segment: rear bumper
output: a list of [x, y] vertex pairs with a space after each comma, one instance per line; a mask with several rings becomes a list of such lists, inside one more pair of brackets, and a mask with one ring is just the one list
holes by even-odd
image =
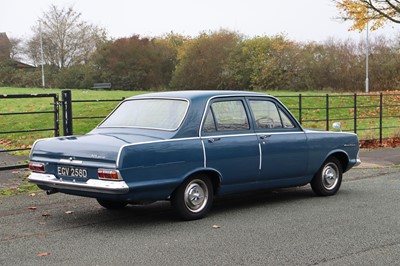
[[85, 182], [79, 182], [67, 181], [57, 178], [53, 175], [49, 174], [35, 173], [30, 173], [32, 174], [28, 177], [29, 181], [35, 184], [55, 189], [75, 190], [78, 191], [90, 192], [110, 194], [124, 194], [128, 193], [129, 189], [128, 185], [123, 181], [111, 181], [105, 180], [89, 179]]

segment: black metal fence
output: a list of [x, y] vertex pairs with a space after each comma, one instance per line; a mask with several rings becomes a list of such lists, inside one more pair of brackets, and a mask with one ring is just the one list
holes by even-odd
[[[381, 143], [386, 136], [400, 136], [400, 94], [382, 94], [355, 94], [297, 95], [276, 95], [293, 113], [304, 127], [310, 128], [330, 130], [333, 122], [341, 121], [343, 131], [358, 133], [360, 139], [378, 139]], [[63, 90], [61, 94], [61, 101], [58, 94], [31, 94], [9, 95], [0, 95], [0, 103], [9, 99], [39, 98], [50, 99], [47, 103], [47, 108], [21, 105], [27, 109], [17, 107], [15, 111], [3, 111], [0, 107], [0, 139], [11, 134], [30, 134], [34, 132], [52, 131], [54, 136], [60, 136], [60, 123], [62, 122], [63, 136], [74, 134], [73, 122], [82, 122], [85, 126], [87, 123], [87, 129], [82, 130], [80, 125], [79, 134], [85, 133], [96, 125], [100, 121], [107, 116], [114, 106], [125, 98], [115, 99], [106, 99], [72, 100], [71, 90]], [[17, 130], [7, 130], [6, 123], [13, 123], [12, 119], [4, 119], [7, 117], [20, 116], [25, 115], [27, 121], [37, 120], [42, 121], [50, 119], [44, 115], [51, 115], [53, 127], [40, 127], [41, 123], [36, 123], [36, 128], [28, 123]], [[92, 112], [84, 112], [97, 104], [104, 105], [104, 103], [114, 103], [105, 108], [98, 108], [95, 115], [85, 115]], [[0, 171], [21, 168], [26, 168], [26, 164], [0, 166]], [[4, 150], [0, 149], [0, 153], [16, 152], [29, 150], [29, 147], [18, 147]], [[40, 115], [34, 119], [28, 117]], [[62, 118], [60, 121], [60, 108]]]
[[[49, 127], [29, 128], [22, 128], [18, 130], [14, 130], [8, 131], [6, 125], [2, 125], [0, 133], [0, 140], [2, 135], [16, 134], [37, 132], [52, 131], [54, 132], [54, 136], [59, 136], [59, 98], [58, 94], [21, 94], [17, 95], [0, 95], [0, 100], [16, 99], [39, 98], [47, 98], [51, 100], [47, 104], [52, 105], [51, 110], [41, 110], [37, 107], [35, 111], [28, 111], [29, 106], [25, 106], [25, 110], [26, 111], [22, 110], [7, 112], [4, 111], [0, 112], [0, 117], [9, 117], [8, 121], [11, 123], [13, 122], [12, 118], [16, 116], [27, 116], [26, 120], [30, 120], [29, 116], [35, 115], [52, 114], [53, 119], [54, 123], [53, 124], [54, 126], [50, 128]], [[0, 170], [7, 170], [25, 168], [27, 167], [27, 164], [20, 164], [16, 165], [12, 165], [0, 166]], [[25, 148], [0, 149], [0, 153], [18, 152], [19, 151], [29, 150], [30, 148], [25, 147]]]
[[[384, 137], [396, 136], [400, 136], [400, 94], [355, 94], [343, 94], [309, 95], [277, 96], [280, 100], [284, 102], [297, 118], [304, 127], [329, 130], [332, 123], [340, 121], [343, 125], [343, 131], [358, 133], [361, 140], [378, 139], [382, 143]], [[369, 134], [365, 134], [364, 131], [369, 131]]]

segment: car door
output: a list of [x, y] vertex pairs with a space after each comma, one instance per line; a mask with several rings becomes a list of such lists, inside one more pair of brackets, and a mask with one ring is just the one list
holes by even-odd
[[254, 121], [254, 127], [257, 135], [261, 153], [260, 172], [260, 181], [266, 181], [276, 179], [288, 179], [302, 177], [306, 175], [308, 163], [308, 148], [306, 135], [302, 129], [291, 115], [279, 102], [272, 98], [250, 98], [248, 101]]
[[203, 124], [201, 138], [204, 145], [206, 158], [206, 167], [215, 169], [221, 173], [222, 177], [221, 187], [240, 184], [256, 182], [258, 176], [260, 155], [257, 137], [253, 130], [250, 127], [248, 110], [246, 110], [244, 98], [224, 98], [214, 100], [209, 104]]

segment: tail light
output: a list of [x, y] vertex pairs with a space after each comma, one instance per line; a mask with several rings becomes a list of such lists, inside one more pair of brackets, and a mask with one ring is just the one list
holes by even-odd
[[98, 178], [100, 179], [117, 180], [122, 180], [121, 176], [118, 170], [112, 169], [98, 169]]
[[29, 169], [34, 172], [43, 172], [41, 173], [45, 172], [45, 165], [44, 163], [34, 162], [30, 162], [29, 165]]

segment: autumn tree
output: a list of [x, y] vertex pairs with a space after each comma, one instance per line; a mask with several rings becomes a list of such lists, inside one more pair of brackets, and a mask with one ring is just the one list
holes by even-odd
[[241, 89], [299, 89], [299, 81], [301, 81], [299, 74], [300, 67], [299, 62], [300, 48], [297, 43], [289, 40], [284, 35], [278, 35], [273, 37], [263, 36], [245, 40], [240, 43], [235, 51], [230, 57], [228, 69], [232, 76], [231, 80], [235, 80], [237, 85], [242, 85]]
[[179, 51], [178, 58], [179, 62], [176, 67], [171, 83], [171, 87], [175, 89], [203, 90], [212, 89], [230, 89], [224, 77], [225, 67], [230, 55], [241, 38], [237, 33], [222, 30], [221, 31], [209, 33], [203, 33], [196, 38], [186, 42]]
[[40, 61], [40, 34], [42, 34], [44, 57], [45, 64], [55, 66], [59, 69], [67, 68], [73, 65], [80, 64], [88, 62], [89, 58], [99, 45], [106, 40], [106, 34], [105, 30], [82, 20], [81, 15], [71, 7], [65, 8], [60, 8], [52, 4], [48, 11], [44, 13], [37, 24], [32, 28], [34, 33], [33, 37], [27, 42], [26, 49], [26, 54], [36, 66]]
[[353, 25], [350, 30], [362, 30], [367, 26], [367, 22], [371, 21], [371, 29], [376, 29], [383, 26], [385, 22], [389, 21], [391, 22], [400, 24], [400, 0], [334, 0], [337, 6], [340, 11], [341, 18], [344, 20], [353, 20]]
[[168, 84], [175, 68], [176, 60], [176, 48], [168, 39], [144, 38], [137, 35], [127, 38], [122, 38], [105, 44], [98, 49], [93, 58], [93, 64], [99, 74], [98, 80], [112, 83], [114, 88], [132, 90], [164, 89]]

